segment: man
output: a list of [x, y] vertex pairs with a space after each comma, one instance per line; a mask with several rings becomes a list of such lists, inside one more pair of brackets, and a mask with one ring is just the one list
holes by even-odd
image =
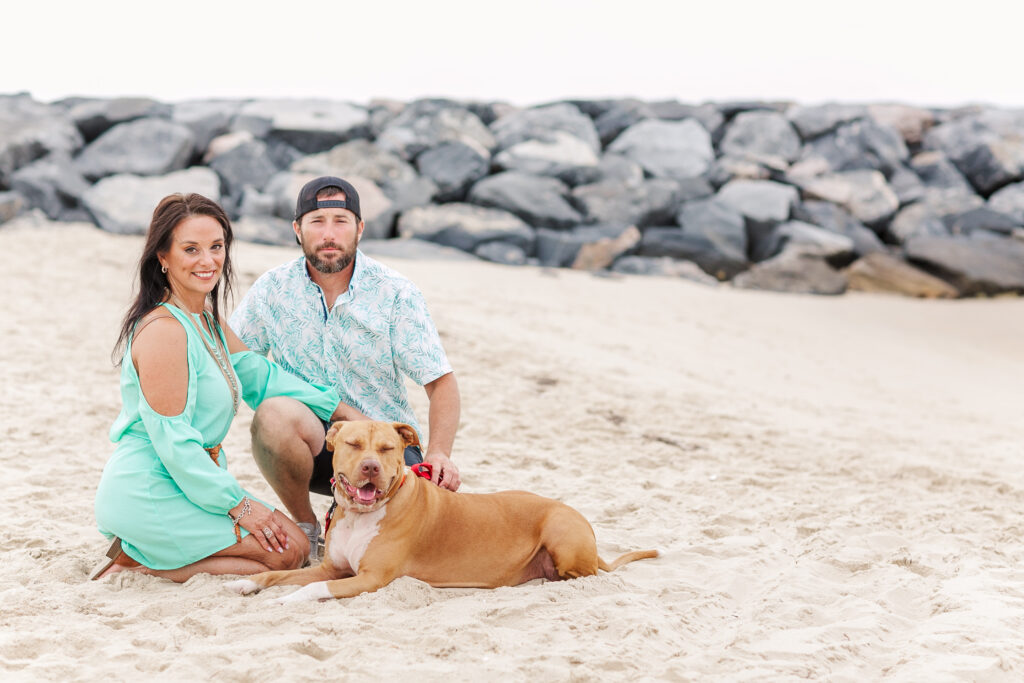
[[[403, 374], [425, 388], [429, 403], [429, 442], [423, 455], [416, 446], [405, 451], [408, 466], [423, 461], [432, 466], [432, 482], [455, 492], [461, 483], [458, 469], [449, 459], [461, 410], [458, 386], [420, 292], [409, 280], [356, 249], [364, 229], [357, 192], [349, 182], [335, 177], [318, 177], [305, 185], [298, 194], [293, 229], [305, 256], [268, 271], [256, 281], [231, 317], [230, 325], [251, 350], [268, 353], [284, 368], [312, 383], [336, 387], [343, 401], [372, 419], [405, 422], [422, 434], [405, 391]], [[331, 496], [333, 466], [324, 439], [328, 426], [303, 404], [287, 398], [271, 398], [261, 403], [252, 423], [252, 451], [262, 473], [311, 542], [311, 563], [316, 561], [320, 527], [310, 503], [309, 491]]]

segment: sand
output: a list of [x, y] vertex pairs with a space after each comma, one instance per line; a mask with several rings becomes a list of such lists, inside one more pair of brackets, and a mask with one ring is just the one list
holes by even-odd
[[[598, 277], [587, 273], [478, 263], [385, 259], [421, 286], [462, 386], [463, 413], [455, 451], [467, 493], [526, 488], [576, 507], [591, 521], [606, 559], [630, 549], [657, 548], [663, 556], [591, 578], [490, 589], [436, 589], [410, 578], [346, 601], [277, 606], [272, 599], [294, 589], [281, 586], [247, 598], [227, 592], [224, 577], [198, 576], [183, 585], [126, 572], [92, 584], [84, 578], [106, 547], [93, 519], [93, 493], [111, 446], [106, 433], [119, 408], [118, 376], [108, 357], [128, 298], [142, 239], [25, 219], [0, 229], [2, 376], [0, 471], [5, 503], [0, 510], [0, 677], [4, 680], [196, 680], [247, 681], [372, 679], [557, 681], [568, 680], [1015, 680], [1024, 676], [1024, 581], [1022, 435], [1024, 300], [925, 301], [874, 295], [821, 298], [741, 291], [662, 278]], [[251, 411], [244, 406], [225, 444], [231, 470], [247, 488], [276, 503], [251, 458], [248, 439]], [[235, 254], [241, 292], [263, 271], [297, 255], [297, 249], [239, 244]], [[416, 409], [425, 417], [426, 397], [416, 389]], [[314, 507], [322, 515], [329, 501], [317, 497]]]

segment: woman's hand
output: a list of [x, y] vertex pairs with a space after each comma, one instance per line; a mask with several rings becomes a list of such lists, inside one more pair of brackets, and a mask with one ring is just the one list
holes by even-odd
[[[280, 513], [250, 499], [250, 512], [238, 519], [238, 525], [248, 531], [266, 551], [282, 553], [289, 547], [289, 538], [279, 518]], [[234, 520], [242, 510], [244, 501], [229, 512]]]

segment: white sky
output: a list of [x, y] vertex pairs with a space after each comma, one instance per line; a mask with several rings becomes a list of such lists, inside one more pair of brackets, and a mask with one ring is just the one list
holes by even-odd
[[70, 95], [144, 95], [166, 101], [221, 97], [322, 97], [364, 104], [377, 96], [403, 100], [432, 96], [531, 104], [566, 98], [632, 96], [648, 100], [675, 98], [690, 103], [760, 98], [792, 100], [805, 103], [887, 101], [940, 106], [979, 103], [1024, 107], [1024, 4], [1018, 0], [923, 1], [919, 0], [704, 0], [692, 3], [667, 0], [424, 0], [415, 2], [359, 1], [120, 0], [85, 2], [22, 0], [3, 7], [4, 34], [0, 42], [0, 93], [27, 91], [44, 102]]

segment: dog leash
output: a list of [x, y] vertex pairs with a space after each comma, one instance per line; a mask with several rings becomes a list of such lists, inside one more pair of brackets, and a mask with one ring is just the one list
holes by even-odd
[[[416, 476], [428, 479], [432, 478], [432, 466], [428, 463], [419, 463], [409, 467]], [[329, 529], [333, 518], [334, 513], [338, 504], [336, 500], [332, 500], [332, 503], [325, 516], [324, 531], [325, 536]], [[332, 490], [334, 489], [336, 480], [333, 476], [330, 480]], [[404, 484], [405, 476], [403, 473], [403, 478], [399, 485], [399, 489]]]

